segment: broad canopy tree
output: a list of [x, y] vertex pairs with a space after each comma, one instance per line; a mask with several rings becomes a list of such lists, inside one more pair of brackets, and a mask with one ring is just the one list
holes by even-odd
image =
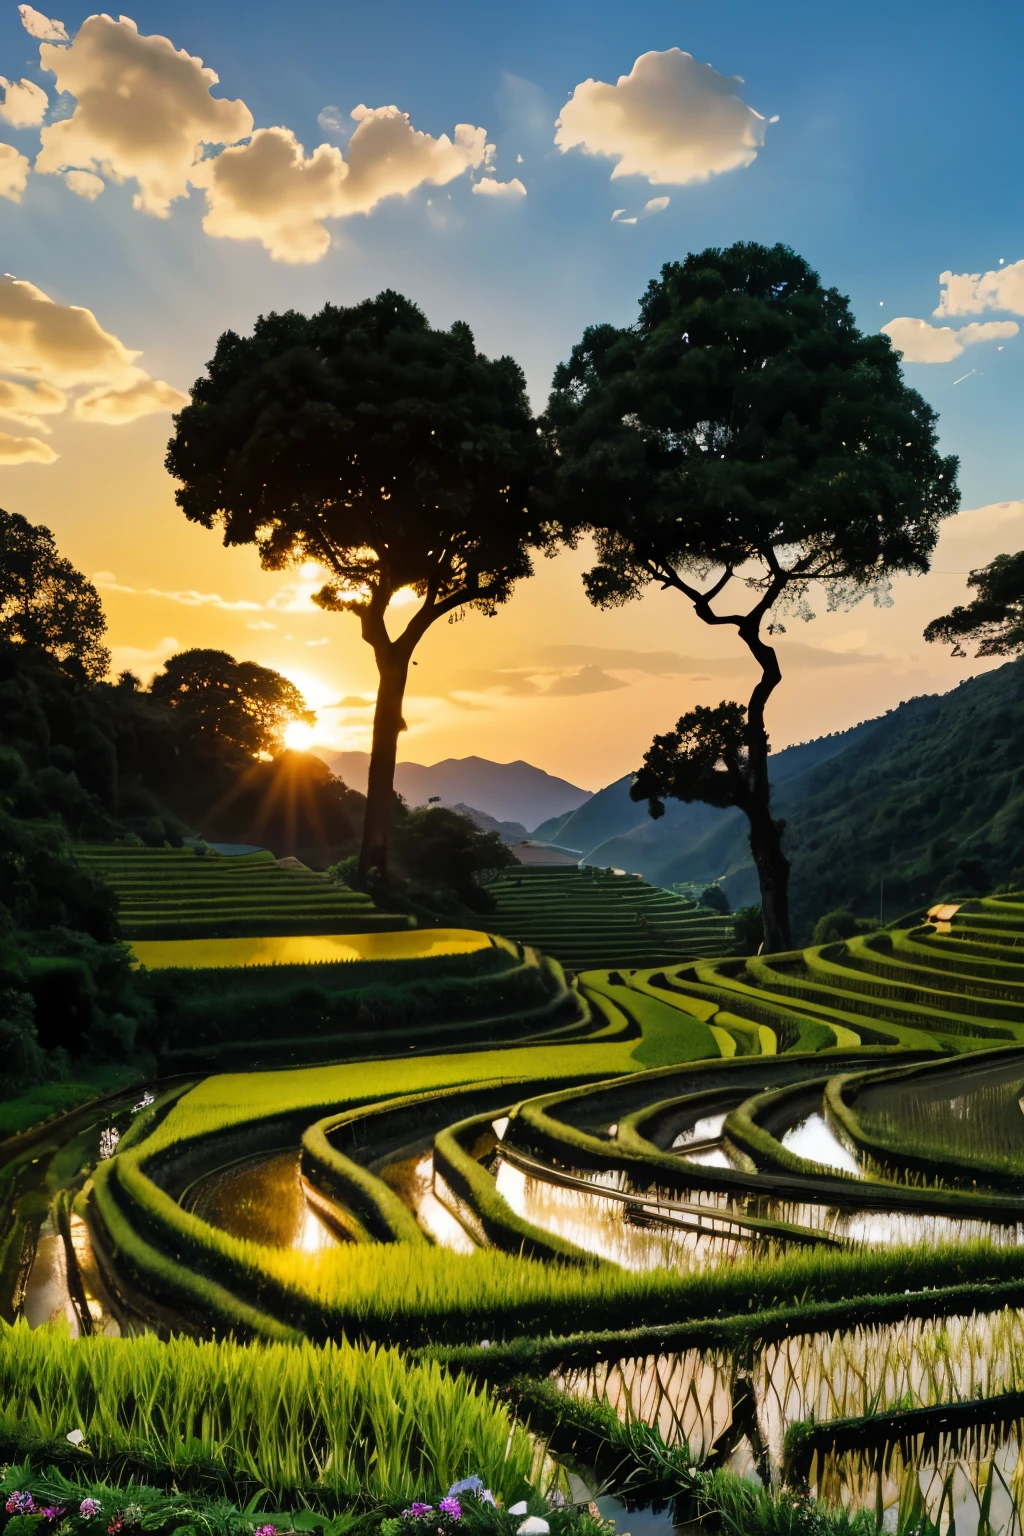
[[930, 622], [923, 631], [926, 641], [952, 643], [952, 656], [962, 658], [967, 657], [966, 644], [976, 643], [978, 657], [1024, 655], [1024, 550], [1012, 555], [1002, 553], [984, 567], [970, 573], [968, 584], [977, 594], [969, 603], [955, 607], [951, 612]]
[[[360, 870], [386, 872], [393, 807], [393, 779], [408, 673], [416, 645], [441, 617], [453, 620], [470, 608], [492, 615], [531, 570], [530, 548], [553, 546], [554, 533], [534, 509], [534, 491], [547, 449], [532, 416], [521, 370], [511, 358], [489, 359], [478, 352], [468, 326], [458, 321], [448, 331], [433, 329], [417, 306], [392, 291], [350, 308], [329, 305], [311, 318], [294, 312], [260, 317], [250, 338], [226, 332], [177, 421], [167, 458], [168, 469], [181, 483], [177, 499], [189, 520], [223, 530], [225, 544], [256, 544], [264, 567], [275, 570], [313, 560], [326, 577], [314, 600], [324, 609], [355, 614], [379, 675]], [[388, 605], [406, 591], [418, 600], [403, 627], [396, 627]]]
[[0, 640], [43, 650], [65, 669], [91, 682], [99, 681], [107, 672], [111, 653], [101, 644], [107, 625], [99, 596], [94, 586], [68, 560], [59, 555], [51, 531], [44, 526], [31, 524], [23, 516], [0, 510]]
[[788, 611], [809, 619], [811, 587], [824, 588], [829, 608], [852, 604], [868, 593], [885, 602], [892, 574], [927, 570], [940, 522], [958, 507], [957, 460], [938, 453], [935, 412], [904, 381], [888, 337], [859, 332], [847, 301], [788, 247], [740, 243], [667, 264], [645, 292], [634, 327], [593, 326], [556, 372], [546, 422], [557, 453], [557, 513], [567, 525], [594, 535], [598, 562], [584, 579], [592, 603], [607, 607], [626, 603], [652, 585], [678, 592], [705, 624], [734, 628], [760, 674], [747, 702], [691, 711], [651, 748], [630, 792], [657, 814], [664, 796], [740, 807], [749, 819], [751, 847], [760, 882], [766, 948], [789, 947], [788, 865], [770, 803], [766, 706], [782, 675], [772, 638]]
[[286, 726], [296, 721], [311, 725], [317, 721], [299, 689], [280, 673], [250, 661], [238, 661], [228, 653], [217, 649], [195, 648], [173, 655], [151, 682], [150, 693], [156, 699], [177, 709], [193, 735], [231, 743], [250, 756], [275, 755], [283, 749]]

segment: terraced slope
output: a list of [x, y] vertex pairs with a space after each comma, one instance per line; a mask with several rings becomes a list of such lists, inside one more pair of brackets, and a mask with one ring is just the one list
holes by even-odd
[[270, 852], [224, 857], [209, 853], [198, 855], [194, 850], [79, 844], [75, 857], [114, 887], [118, 897], [121, 934], [127, 940], [243, 937], [297, 934], [368, 933], [406, 928], [411, 924], [407, 916], [378, 912], [368, 897], [338, 885], [313, 872], [277, 863]]
[[609, 870], [521, 868], [506, 871], [486, 888], [497, 901], [497, 912], [487, 917], [486, 926], [516, 941], [532, 945], [553, 956], [569, 970], [578, 971], [604, 966], [637, 967], [673, 963], [682, 959], [727, 954], [735, 947], [732, 919], [700, 907], [694, 900], [648, 884], [637, 876], [616, 874]]

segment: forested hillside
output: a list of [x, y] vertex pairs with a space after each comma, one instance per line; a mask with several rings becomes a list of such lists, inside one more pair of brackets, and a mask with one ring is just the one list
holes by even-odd
[[[1005, 882], [1024, 882], [1024, 662], [1017, 661], [963, 683], [947, 695], [922, 696], [852, 730], [783, 751], [772, 758], [776, 813], [786, 819], [795, 939], [805, 940], [818, 915], [848, 905], [858, 915], [878, 917], [881, 896], [888, 918], [946, 893], [973, 894]], [[733, 906], [757, 900], [757, 885], [749, 853], [744, 819], [738, 812], [668, 802], [664, 819], [654, 822], [628, 800], [628, 778], [599, 793], [561, 828], [558, 840], [587, 849], [587, 863], [635, 870], [656, 883], [723, 879]], [[589, 836], [606, 829], [606, 840], [588, 846]]]

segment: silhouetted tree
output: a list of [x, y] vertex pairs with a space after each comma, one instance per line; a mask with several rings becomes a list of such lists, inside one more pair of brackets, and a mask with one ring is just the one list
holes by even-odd
[[1014, 655], [1024, 653], [1024, 550], [1013, 555], [1000, 554], [986, 566], [970, 573], [968, 584], [978, 594], [969, 604], [956, 606], [949, 614], [931, 621], [924, 630], [925, 641], [952, 643], [954, 657], [966, 657], [965, 643], [978, 643], [978, 657]]
[[[293, 312], [260, 317], [250, 338], [224, 333], [206, 375], [196, 382], [169, 447], [166, 466], [183, 483], [176, 498], [188, 518], [207, 527], [222, 526], [226, 544], [254, 543], [269, 570], [314, 560], [324, 572], [324, 585], [314, 600], [323, 608], [355, 614], [376, 661], [379, 678], [360, 869], [386, 872], [393, 808], [393, 778], [408, 672], [414, 648], [432, 624], [470, 607], [491, 615], [509, 597], [516, 581], [532, 573], [529, 546], [551, 546], [554, 535], [533, 510], [532, 488], [546, 449], [533, 420], [520, 367], [509, 357], [490, 360], [478, 352], [469, 326], [457, 321], [449, 331], [433, 330], [418, 307], [394, 292], [347, 309], [330, 305], [312, 318]], [[409, 591], [419, 600], [400, 633], [388, 628], [388, 608], [397, 593]]]
[[72, 564], [58, 554], [52, 533], [44, 526], [30, 524], [24, 517], [0, 510], [0, 640], [37, 648], [91, 682], [105, 676], [111, 655], [101, 642], [107, 625], [97, 591]]
[[781, 950], [789, 945], [788, 864], [770, 805], [765, 707], [782, 674], [770, 639], [787, 611], [809, 619], [811, 585], [822, 584], [830, 607], [845, 606], [872, 592], [883, 601], [893, 572], [926, 571], [940, 521], [958, 507], [957, 462], [936, 449], [936, 414], [904, 381], [888, 337], [860, 333], [845, 300], [788, 247], [739, 244], [667, 264], [646, 291], [635, 327], [594, 326], [556, 373], [547, 418], [557, 452], [558, 515], [569, 525], [594, 533], [598, 562], [584, 579], [590, 600], [601, 607], [623, 604], [653, 585], [679, 592], [705, 624], [734, 627], [760, 671], [748, 703], [683, 716], [673, 736], [658, 738], [631, 791], [637, 800], [672, 794], [742, 807], [750, 822], [751, 847], [761, 888], [766, 949]]
[[228, 652], [212, 649], [194, 648], [172, 656], [151, 683], [151, 696], [179, 710], [193, 734], [230, 743], [253, 757], [261, 753], [273, 754], [282, 750], [285, 727], [296, 721], [314, 725], [317, 716], [307, 708], [303, 695], [292, 682], [274, 670], [248, 661], [236, 661]]

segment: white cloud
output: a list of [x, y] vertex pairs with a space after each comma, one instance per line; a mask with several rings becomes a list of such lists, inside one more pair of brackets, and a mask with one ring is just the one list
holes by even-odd
[[0, 417], [49, 433], [52, 429], [40, 419], [44, 415], [61, 413], [65, 408], [67, 399], [65, 392], [43, 381], [27, 384], [0, 379]]
[[0, 142], [0, 196], [16, 203], [20, 201], [21, 195], [26, 187], [30, 164], [26, 157], [17, 151], [14, 147]]
[[209, 208], [202, 225], [209, 235], [220, 238], [259, 240], [274, 260], [297, 264], [317, 261], [328, 251], [331, 237], [322, 220], [340, 215], [343, 210], [341, 188], [347, 172], [340, 148], [322, 143], [308, 158], [293, 132], [284, 128], [257, 129], [248, 145], [230, 148], [203, 165]]
[[934, 326], [922, 319], [898, 316], [880, 329], [888, 335], [894, 347], [902, 353], [904, 362], [913, 363], [941, 363], [951, 361], [960, 356], [966, 347], [987, 341], [1003, 339], [1016, 335], [1020, 327], [1013, 321], [972, 323], [958, 329]]
[[64, 180], [69, 189], [78, 196], [93, 202], [104, 191], [105, 183], [101, 177], [91, 172], [83, 170], [69, 170], [64, 175]]
[[[103, 570], [95, 573], [91, 579], [97, 588], [121, 594], [168, 600], [186, 607], [212, 607], [226, 611], [259, 611], [263, 605], [255, 601], [226, 599], [215, 593], [204, 593], [191, 589], [172, 591], [154, 588], [140, 589], [118, 582], [114, 573]], [[253, 627], [274, 629], [272, 624], [261, 624]]]
[[45, 115], [49, 102], [46, 92], [40, 87], [24, 77], [17, 81], [9, 81], [6, 77], [0, 76], [0, 83], [5, 89], [4, 99], [0, 107], [0, 116], [14, 128], [38, 127]]
[[[372, 211], [385, 198], [406, 195], [423, 185], [443, 186], [469, 170], [488, 170], [494, 153], [483, 128], [459, 123], [451, 136], [421, 133], [396, 106], [356, 107], [346, 122], [336, 106], [325, 107], [318, 118], [325, 133], [349, 140], [345, 154], [336, 144], [322, 143], [308, 155], [292, 130], [281, 126], [253, 130], [253, 117], [243, 102], [213, 97], [218, 74], [161, 35], [140, 35], [134, 20], [90, 15], [69, 45], [61, 25], [23, 7], [26, 25], [41, 42], [40, 66], [54, 75], [57, 91], [76, 102], [70, 114], [43, 127], [34, 169], [41, 174], [62, 174], [72, 193], [95, 200], [106, 181], [135, 182], [134, 207], [163, 218], [174, 201], [202, 188], [208, 202], [203, 226], [212, 237], [260, 241], [276, 261], [305, 264], [320, 259], [331, 245], [326, 220]], [[526, 193], [518, 178], [503, 184], [491, 176], [479, 191], [512, 198]], [[9, 163], [10, 190], [1, 193], [17, 200], [25, 180], [24, 166], [16, 159]]]
[[41, 67], [55, 74], [58, 91], [72, 93], [77, 103], [72, 116], [43, 128], [35, 170], [51, 174], [77, 168], [138, 184], [133, 206], [158, 216], [166, 216], [172, 200], [186, 195], [203, 147], [234, 143], [252, 132], [253, 118], [243, 102], [212, 98], [209, 90], [219, 81], [216, 73], [160, 35], [140, 36], [134, 22], [125, 16], [116, 22], [106, 14], [87, 17], [69, 49], [44, 42], [40, 48]]
[[22, 25], [31, 36], [39, 40], [55, 42], [68, 42], [68, 35], [64, 25], [61, 21], [49, 18], [28, 4], [19, 4], [18, 9]]
[[621, 76], [615, 85], [588, 79], [576, 87], [556, 123], [555, 143], [564, 151], [575, 148], [616, 159], [612, 180], [635, 174], [654, 184], [684, 185], [751, 164], [764, 141], [765, 119], [742, 101], [737, 91], [743, 80], [718, 74], [710, 65], [697, 63], [690, 54], [676, 48], [664, 52], [650, 51], [637, 59], [629, 75]]
[[942, 287], [938, 306], [933, 313], [937, 316], [970, 314], [993, 310], [1024, 314], [1024, 259], [1015, 263], [983, 273], [954, 274], [950, 269], [942, 273], [939, 280]]
[[392, 106], [374, 109], [359, 106], [350, 114], [356, 122], [345, 159], [337, 146], [322, 144], [308, 156], [292, 131], [282, 127], [256, 130], [249, 144], [232, 147], [205, 161], [201, 170], [210, 208], [203, 223], [208, 234], [219, 238], [258, 239], [275, 260], [298, 264], [316, 261], [326, 253], [331, 241], [323, 220], [369, 211], [385, 198], [408, 194], [423, 184], [444, 185], [467, 170], [487, 165], [493, 150], [487, 145], [485, 129], [457, 124], [452, 140], [445, 134], [436, 139], [413, 128], [407, 114]]
[[349, 131], [349, 126], [341, 109], [335, 105], [329, 105], [324, 107], [318, 115], [317, 122], [321, 130], [326, 134], [338, 137], [346, 137]]
[[527, 195], [527, 189], [518, 177], [505, 182], [500, 181], [492, 176], [486, 176], [472, 185], [472, 193], [501, 198], [515, 198]]
[[30, 463], [49, 464], [55, 461], [58, 456], [49, 445], [34, 437], [17, 437], [0, 431], [0, 464], [13, 465]]
[[645, 218], [653, 216], [663, 211], [669, 206], [670, 200], [669, 196], [662, 196], [648, 200], [645, 205], [640, 217]]
[[[0, 278], [0, 375], [14, 375], [14, 380], [0, 377], [0, 416], [48, 432], [41, 416], [58, 414], [68, 406], [64, 390], [95, 386], [74, 401], [72, 414], [76, 420], [122, 425], [150, 412], [179, 408], [188, 398], [166, 382], [152, 379], [136, 362], [138, 352], [127, 349], [116, 336], [105, 331], [89, 309], [54, 302], [34, 284], [6, 275]], [[51, 462], [56, 455], [47, 449], [44, 455], [36, 451], [34, 462]]]
[[143, 378], [123, 388], [101, 388], [93, 390], [74, 401], [73, 416], [78, 420], [118, 425], [126, 424], [147, 415], [165, 411], [179, 411], [188, 401], [188, 396], [164, 381]]
[[0, 277], [0, 371], [23, 376], [45, 377], [50, 383], [64, 387], [96, 383], [131, 383], [141, 371], [133, 365], [140, 353], [126, 349], [117, 337], [103, 330], [93, 313], [85, 308], [56, 303], [30, 282], [7, 275]]

